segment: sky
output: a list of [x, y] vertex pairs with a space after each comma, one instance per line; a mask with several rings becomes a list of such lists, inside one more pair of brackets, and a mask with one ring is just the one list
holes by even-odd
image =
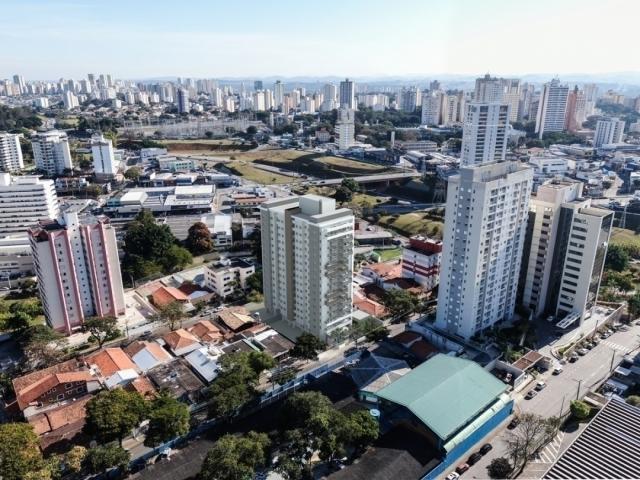
[[376, 77], [447, 74], [479, 75], [488, 72], [499, 75], [599, 73], [640, 71], [640, 60], [637, 53], [640, 0], [407, 0], [230, 0], [126, 0], [0, 0], [2, 20], [0, 30], [0, 79], [19, 73], [30, 79], [85, 78], [87, 73], [110, 73], [117, 78], [137, 79], [172, 76], [220, 78], [274, 76], [327, 76]]

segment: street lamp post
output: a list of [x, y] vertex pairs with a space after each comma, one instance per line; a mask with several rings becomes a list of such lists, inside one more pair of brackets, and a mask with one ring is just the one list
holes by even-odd
[[579, 399], [580, 394], [581, 386], [583, 379], [579, 379], [581, 380], [575, 380], [578, 382], [578, 386], [576, 394], [576, 400], [580, 400]]

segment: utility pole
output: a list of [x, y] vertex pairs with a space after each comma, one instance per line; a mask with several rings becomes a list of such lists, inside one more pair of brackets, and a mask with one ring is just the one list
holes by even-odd
[[579, 396], [581, 388], [581, 385], [583, 380], [581, 379], [579, 380], [578, 381], [578, 388], [576, 394], [576, 400], [579, 400]]
[[613, 371], [615, 358], [615, 353], [616, 353], [615, 349], [612, 349], [612, 355], [611, 359], [610, 372]]

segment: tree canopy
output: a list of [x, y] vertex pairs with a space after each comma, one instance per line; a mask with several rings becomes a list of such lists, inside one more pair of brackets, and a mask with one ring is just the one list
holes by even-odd
[[570, 410], [572, 414], [575, 418], [579, 420], [583, 420], [587, 419], [590, 415], [591, 411], [591, 407], [585, 402], [580, 400], [573, 400], [570, 405]]
[[628, 253], [624, 247], [615, 243], [608, 246], [605, 264], [607, 267], [618, 272], [620, 272], [626, 269], [628, 265], [630, 257]]
[[118, 322], [116, 318], [111, 316], [100, 317], [96, 316], [85, 318], [83, 325], [83, 330], [91, 334], [90, 338], [92, 338], [97, 342], [99, 347], [101, 348], [107, 340], [110, 340], [118, 337], [121, 333], [118, 327]]
[[209, 229], [203, 222], [195, 222], [189, 229], [187, 238], [185, 244], [188, 250], [194, 255], [201, 255], [210, 252], [213, 248], [213, 243]]
[[326, 344], [315, 336], [309, 333], [304, 333], [297, 337], [295, 347], [291, 350], [290, 355], [297, 358], [312, 360], [317, 358], [318, 353], [326, 348]]
[[404, 315], [408, 315], [416, 311], [420, 303], [419, 298], [415, 294], [405, 290], [393, 289], [386, 292], [382, 300], [384, 305], [387, 307], [392, 317], [398, 317]]
[[206, 456], [197, 480], [246, 480], [253, 477], [257, 469], [266, 465], [268, 460], [268, 451], [270, 447], [270, 440], [266, 434], [251, 431], [245, 435], [239, 436], [228, 434], [221, 437], [213, 446]]
[[39, 444], [39, 440], [31, 425], [27, 423], [6, 423], [0, 425], [0, 474], [3, 480], [21, 480], [27, 477], [28, 474], [36, 472], [43, 468], [43, 459]]
[[217, 377], [208, 388], [209, 406], [209, 412], [212, 417], [232, 418], [242, 406], [257, 396], [256, 386], [262, 372], [275, 367], [275, 362], [271, 356], [263, 352], [253, 352], [236, 352], [223, 355], [220, 361], [220, 370]]
[[146, 411], [145, 399], [138, 392], [130, 392], [119, 388], [108, 391], [102, 391], [88, 402], [86, 406], [86, 423], [84, 428], [86, 433], [95, 438], [101, 443], [105, 443], [117, 440], [121, 442], [145, 417]]
[[34, 129], [42, 125], [42, 121], [35, 112], [35, 111], [27, 107], [18, 107], [12, 108], [5, 105], [0, 105], [0, 131], [14, 131], [24, 129]]
[[177, 244], [177, 240], [172, 234], [168, 225], [162, 225], [158, 224], [152, 214], [147, 210], [142, 210], [128, 226], [125, 236], [125, 254], [122, 264], [123, 271], [134, 278], [141, 278], [160, 271], [169, 273], [177, 269], [183, 268], [192, 261], [191, 254], [185, 249]]
[[160, 395], [151, 401], [149, 408], [149, 425], [145, 440], [145, 445], [151, 447], [160, 445], [176, 437], [186, 434], [189, 429], [189, 421], [190, 415], [187, 405], [179, 401], [165, 393], [161, 393]]
[[173, 301], [165, 305], [155, 306], [158, 312], [155, 316], [156, 320], [166, 324], [171, 329], [169, 330], [173, 331], [180, 326], [185, 315], [184, 306], [179, 301]]
[[509, 459], [502, 457], [498, 457], [493, 459], [487, 467], [487, 472], [490, 478], [498, 480], [508, 479], [512, 469]]
[[126, 450], [116, 443], [108, 443], [110, 444], [95, 447], [88, 450], [83, 462], [89, 472], [93, 474], [105, 473], [112, 468], [117, 466], [125, 471], [130, 460], [130, 453]]

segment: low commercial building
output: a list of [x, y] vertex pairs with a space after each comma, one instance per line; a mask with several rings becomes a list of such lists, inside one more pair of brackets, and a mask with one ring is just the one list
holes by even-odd
[[429, 291], [433, 290], [439, 283], [440, 267], [442, 252], [442, 241], [431, 239], [418, 235], [410, 238], [409, 246], [403, 248], [402, 259], [402, 277], [411, 279], [418, 283], [424, 290]]
[[162, 338], [169, 350], [176, 356], [180, 356], [185, 355], [201, 347], [202, 346], [194, 335], [182, 328], [165, 334]]
[[133, 217], [143, 209], [149, 210], [153, 215], [208, 213], [212, 212], [215, 190], [214, 185], [194, 185], [190, 186], [157, 187], [132, 189], [121, 195], [108, 200], [104, 210], [107, 215], [118, 217]]
[[130, 357], [140, 371], [145, 372], [163, 364], [171, 362], [173, 358], [158, 342], [136, 341], [129, 345], [124, 349], [125, 353]]
[[638, 460], [638, 438], [640, 430], [640, 408], [628, 404], [623, 401], [613, 398], [596, 415], [587, 426], [560, 456], [543, 476], [545, 480], [583, 479], [587, 480], [610, 479], [635, 479], [640, 478], [640, 464]]
[[156, 156], [156, 159], [161, 170], [168, 170], [172, 172], [186, 172], [190, 171], [194, 169], [194, 161], [188, 158], [178, 157], [166, 155]]
[[381, 424], [386, 428], [402, 424], [419, 433], [426, 448], [430, 448], [437, 452], [439, 463], [422, 478], [429, 480], [443, 477], [442, 473], [450, 466], [454, 464], [480, 440], [510, 415], [514, 403], [506, 393], [507, 386], [476, 363], [468, 360], [443, 354], [438, 354], [378, 391], [369, 393], [369, 398], [376, 402], [381, 412]]
[[237, 290], [245, 290], [247, 287], [247, 278], [256, 271], [255, 265], [247, 262], [241, 259], [234, 259], [209, 265], [205, 269], [205, 277], [204, 286], [223, 298], [230, 296]]
[[182, 358], [168, 364], [161, 365], [151, 370], [147, 373], [147, 377], [151, 380], [157, 390], [166, 392], [173, 397], [190, 405], [198, 404], [203, 398], [202, 391], [205, 385], [191, 370], [186, 362]]

